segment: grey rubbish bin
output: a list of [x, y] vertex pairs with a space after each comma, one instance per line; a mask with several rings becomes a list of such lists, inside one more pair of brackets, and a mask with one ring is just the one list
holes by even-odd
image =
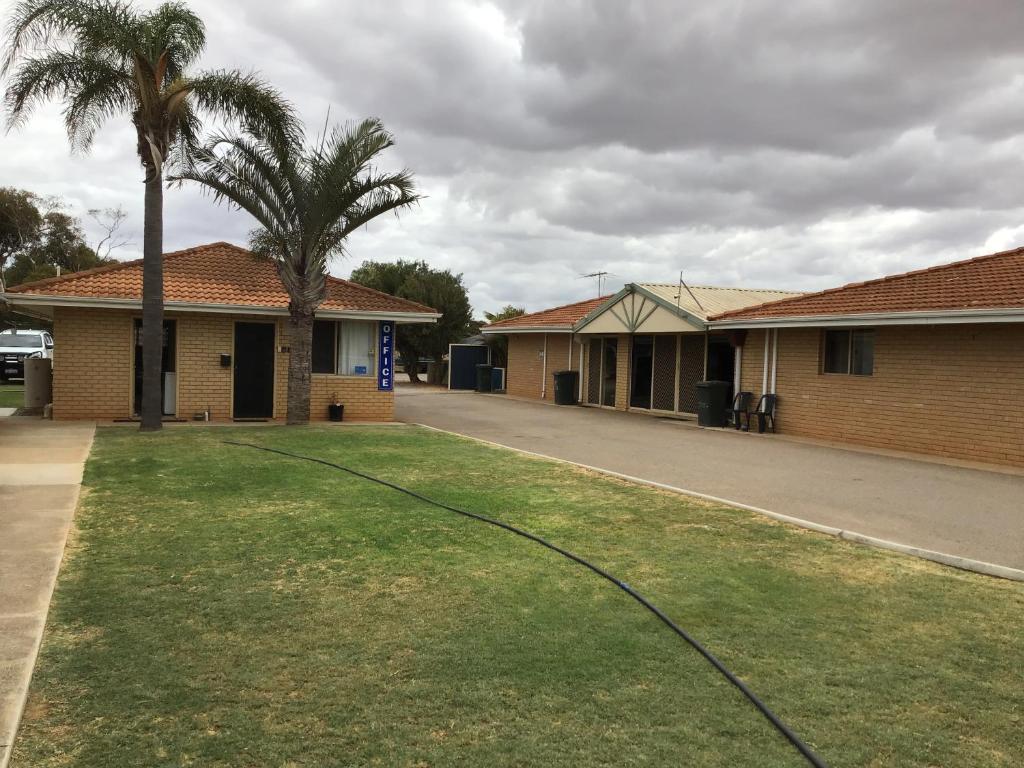
[[726, 427], [729, 404], [729, 393], [730, 383], [725, 381], [703, 381], [696, 384], [698, 403], [698, 425], [706, 427]]
[[489, 364], [476, 364], [476, 371], [477, 376], [476, 385], [476, 392], [483, 392], [487, 393], [492, 392], [492, 374], [493, 366]]

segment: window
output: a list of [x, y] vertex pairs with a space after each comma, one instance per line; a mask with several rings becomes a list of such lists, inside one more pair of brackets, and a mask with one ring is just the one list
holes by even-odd
[[875, 333], [874, 329], [856, 329], [852, 330], [825, 330], [822, 359], [822, 373], [833, 374], [873, 375], [873, 365]]
[[335, 354], [336, 344], [335, 339], [337, 322], [332, 321], [314, 321], [312, 348], [312, 373], [335, 373]]
[[312, 372], [352, 376], [370, 376], [375, 374], [374, 363], [376, 348], [376, 322], [344, 320], [342, 321], [315, 321], [313, 331], [312, 354]]
[[4, 346], [14, 348], [38, 348], [43, 347], [42, 335], [37, 333], [4, 332], [0, 337], [0, 346]]

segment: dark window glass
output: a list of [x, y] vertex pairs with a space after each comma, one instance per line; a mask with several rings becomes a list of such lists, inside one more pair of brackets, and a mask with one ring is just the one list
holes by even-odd
[[616, 394], [617, 356], [617, 338], [604, 338], [603, 343], [603, 362], [602, 391], [601, 404], [605, 406], [614, 406]]
[[850, 371], [850, 340], [851, 332], [847, 330], [826, 330], [825, 335], [823, 361], [823, 373], [848, 374]]
[[855, 375], [873, 375], [873, 365], [875, 334], [873, 329], [861, 329], [852, 331], [851, 372]]
[[332, 321], [314, 321], [312, 347], [312, 373], [335, 374], [335, 333], [336, 323]]

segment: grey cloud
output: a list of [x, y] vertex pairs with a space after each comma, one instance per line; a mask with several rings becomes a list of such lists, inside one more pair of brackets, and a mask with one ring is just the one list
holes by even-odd
[[[332, 266], [341, 276], [366, 259], [420, 259], [463, 274], [478, 311], [512, 303], [535, 309], [592, 296], [597, 286], [579, 275], [606, 268], [616, 280], [675, 280], [680, 270], [694, 283], [812, 289], [978, 254], [989, 244], [1008, 245], [1024, 235], [1019, 180], [1024, 172], [1024, 7], [1015, 0], [903, 0], [685, 3], [520, 0], [365, 3], [192, 0], [210, 28], [207, 65], [258, 69], [292, 98], [314, 130], [325, 121], [379, 115], [396, 134], [397, 146], [385, 162], [412, 168], [427, 199], [403, 218], [378, 221], [352, 237], [349, 258]], [[70, 156], [56, 109], [44, 109], [23, 130], [0, 138], [0, 182], [65, 196], [76, 210], [124, 203], [136, 249], [124, 249], [126, 259], [141, 251], [141, 187], [128, 129], [116, 123], [102, 132], [90, 156]], [[244, 244], [251, 220], [187, 188], [167, 192], [166, 247], [225, 239]], [[0, 0], [0, 14], [6, 15], [12, 0]]]

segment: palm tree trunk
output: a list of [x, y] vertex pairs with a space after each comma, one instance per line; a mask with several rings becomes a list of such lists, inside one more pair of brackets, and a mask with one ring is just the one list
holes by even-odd
[[162, 428], [162, 404], [161, 388], [163, 345], [163, 231], [162, 206], [163, 198], [162, 175], [150, 173], [145, 185], [143, 261], [142, 319], [143, 373], [140, 431], [154, 431]]
[[303, 307], [299, 308], [290, 306], [289, 331], [290, 354], [289, 358], [287, 400], [287, 425], [307, 424], [310, 420], [311, 359], [314, 310]]

